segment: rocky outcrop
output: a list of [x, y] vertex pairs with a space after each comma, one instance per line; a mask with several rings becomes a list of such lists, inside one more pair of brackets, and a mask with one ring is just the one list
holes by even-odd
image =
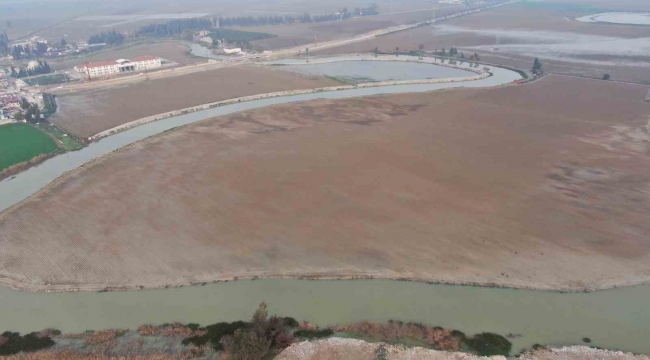
[[[337, 338], [328, 339], [311, 342], [306, 341], [292, 345], [277, 356], [275, 360], [375, 360], [379, 359], [394, 360], [508, 360], [503, 356], [483, 357], [465, 353], [439, 351], [418, 347], [408, 348], [398, 345], [391, 345], [383, 343], [369, 343], [361, 340]], [[518, 358], [513, 357], [510, 359], [533, 360], [580, 360], [587, 359], [610, 360], [650, 360], [649, 356], [632, 354], [623, 352], [597, 349], [584, 346], [573, 346], [554, 349], [543, 348], [523, 354]]]

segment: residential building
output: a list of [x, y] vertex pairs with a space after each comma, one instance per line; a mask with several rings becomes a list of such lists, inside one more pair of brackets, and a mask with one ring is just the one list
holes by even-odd
[[160, 58], [151, 56], [142, 56], [130, 60], [128, 59], [120, 59], [116, 61], [109, 61], [88, 63], [80, 67], [75, 67], [76, 71], [84, 73], [91, 78], [110, 76], [117, 74], [124, 73], [149, 70], [162, 67], [162, 63]]

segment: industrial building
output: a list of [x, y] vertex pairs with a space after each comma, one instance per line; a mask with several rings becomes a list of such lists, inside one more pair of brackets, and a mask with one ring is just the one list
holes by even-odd
[[149, 70], [159, 68], [163, 65], [160, 58], [151, 56], [142, 56], [130, 60], [126, 59], [121, 59], [114, 61], [109, 61], [88, 63], [80, 67], [75, 67], [76, 71], [84, 73], [91, 78], [110, 76], [123, 73]]

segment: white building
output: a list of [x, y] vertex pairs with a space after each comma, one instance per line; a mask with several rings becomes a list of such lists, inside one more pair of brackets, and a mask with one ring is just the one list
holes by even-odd
[[238, 54], [242, 52], [242, 49], [238, 47], [236, 48], [223, 48], [224, 53], [229, 54]]
[[108, 76], [123, 73], [148, 70], [162, 67], [161, 58], [150, 56], [143, 56], [129, 60], [127, 59], [120, 59], [116, 61], [109, 61], [88, 63], [80, 67], [75, 67], [76, 71], [84, 73], [91, 78]]

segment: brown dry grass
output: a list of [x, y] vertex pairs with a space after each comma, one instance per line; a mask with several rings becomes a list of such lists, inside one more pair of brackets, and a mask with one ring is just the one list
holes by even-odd
[[0, 217], [0, 274], [32, 286], [101, 284], [105, 285], [150, 286], [248, 276], [368, 276], [553, 289], [590, 289], [650, 281], [650, 245], [648, 241], [650, 204], [650, 134], [641, 129], [647, 122], [648, 104], [643, 102], [646, 87], [554, 76], [527, 85], [490, 89], [460, 89], [451, 91], [283, 105], [221, 117], [142, 141], [68, 175]]
[[355, 323], [343, 326], [337, 326], [333, 328], [334, 331], [350, 333], [363, 336], [369, 336], [373, 338], [380, 338], [385, 342], [407, 338], [416, 339], [425, 342], [430, 345], [439, 350], [454, 351], [459, 351], [462, 339], [452, 335], [452, 330], [436, 327], [432, 327], [420, 324], [411, 323], [405, 324], [398, 322], [391, 321], [385, 324], [365, 321]]
[[10, 360], [117, 360], [115, 359], [124, 360], [190, 360], [196, 357], [192, 354], [159, 354], [145, 355], [123, 356], [118, 357], [102, 354], [82, 354], [66, 350], [64, 351], [47, 351], [32, 353], [25, 353], [3, 357], [3, 359]]
[[336, 82], [323, 77], [298, 75], [269, 67], [247, 66], [243, 67], [231, 67], [154, 80], [123, 86], [92, 90], [58, 96], [59, 110], [51, 120], [67, 131], [80, 137], [85, 138], [107, 129], [141, 118], [187, 107], [243, 96], [279, 91], [312, 88], [337, 85]]

